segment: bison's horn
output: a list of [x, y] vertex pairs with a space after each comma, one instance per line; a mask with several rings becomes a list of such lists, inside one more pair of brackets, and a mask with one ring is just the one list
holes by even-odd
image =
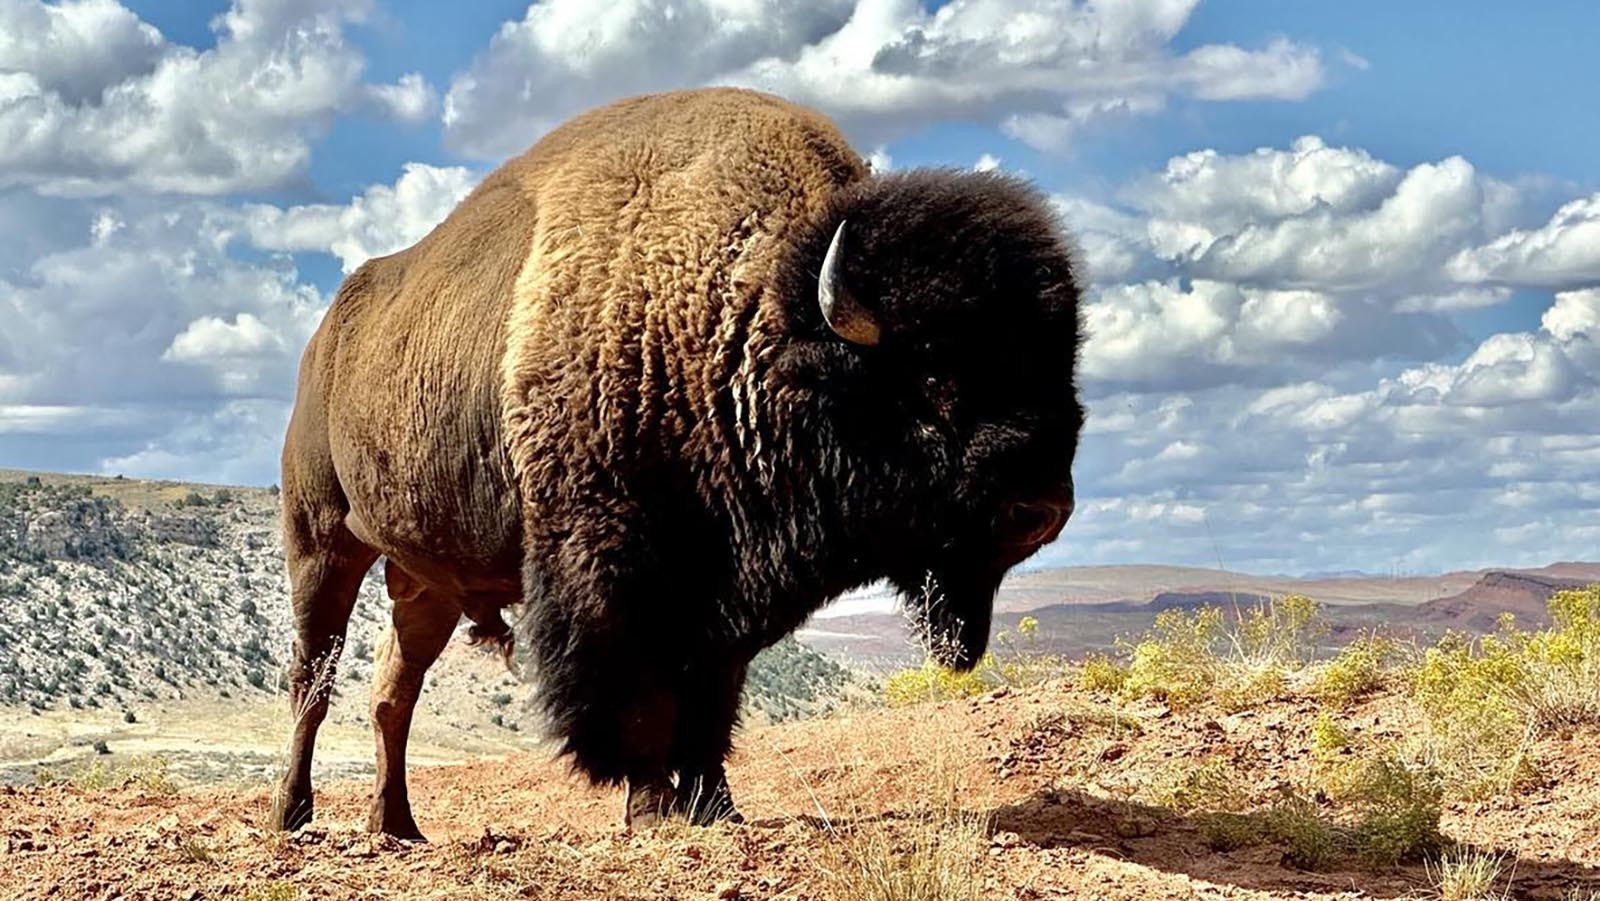
[[840, 248], [844, 234], [844, 222], [840, 223], [833, 236], [825, 257], [819, 279], [818, 301], [823, 315], [830, 328], [843, 339], [857, 345], [874, 346], [880, 341], [880, 328], [870, 312], [856, 300], [844, 284], [840, 274]]

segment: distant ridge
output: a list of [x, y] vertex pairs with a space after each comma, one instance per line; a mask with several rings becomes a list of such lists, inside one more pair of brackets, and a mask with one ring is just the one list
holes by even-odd
[[[1419, 610], [1426, 617], [1463, 629], [1482, 632], [1493, 630], [1500, 615], [1510, 613], [1524, 627], [1548, 624], [1548, 600], [1558, 591], [1579, 588], [1600, 580], [1600, 566], [1588, 564], [1559, 564], [1539, 571], [1489, 571], [1469, 588], [1457, 594], [1432, 600], [1420, 605]], [[1552, 570], [1575, 577], [1559, 577], [1548, 573]]]

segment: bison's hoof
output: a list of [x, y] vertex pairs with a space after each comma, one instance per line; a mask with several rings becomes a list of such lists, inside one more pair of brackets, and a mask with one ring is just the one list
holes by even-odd
[[693, 824], [704, 826], [719, 822], [742, 824], [745, 820], [734, 805], [724, 771], [719, 765], [713, 769], [697, 775], [685, 774], [677, 793], [674, 813], [687, 819]]
[[397, 839], [414, 842], [427, 842], [426, 838], [420, 831], [415, 822], [408, 806], [396, 809], [380, 802], [374, 805], [369, 815], [366, 828], [368, 832], [385, 834]]
[[310, 823], [313, 817], [314, 807], [310, 794], [299, 795], [280, 792], [274, 795], [272, 811], [272, 822], [277, 829], [284, 831], [294, 831]]
[[685, 818], [695, 825], [708, 826], [718, 822], [741, 824], [746, 821], [736, 808], [729, 793], [725, 789], [706, 796], [687, 797], [680, 791], [679, 802], [674, 809], [674, 813]]
[[629, 786], [624, 815], [624, 825], [630, 829], [644, 829], [653, 827], [664, 821], [672, 812], [675, 806], [675, 791], [670, 783], [662, 781]]
[[427, 839], [413, 822], [390, 823], [370, 818], [367, 827], [368, 832], [385, 834], [399, 840], [420, 843], [427, 843]]

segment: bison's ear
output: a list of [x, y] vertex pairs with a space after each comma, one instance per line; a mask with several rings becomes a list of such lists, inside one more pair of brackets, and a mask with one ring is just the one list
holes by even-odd
[[871, 312], [854, 297], [844, 283], [841, 273], [842, 246], [846, 226], [842, 221], [833, 236], [826, 254], [819, 278], [818, 301], [822, 314], [830, 328], [843, 339], [858, 345], [873, 346], [879, 343], [881, 331]]

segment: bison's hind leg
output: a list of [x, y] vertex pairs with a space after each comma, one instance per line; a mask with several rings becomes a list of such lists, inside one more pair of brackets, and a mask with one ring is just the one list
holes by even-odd
[[387, 588], [393, 603], [392, 624], [379, 651], [371, 696], [371, 715], [377, 751], [376, 785], [367, 830], [412, 840], [424, 840], [410, 809], [405, 770], [405, 753], [413, 714], [427, 671], [445, 647], [461, 617], [462, 607], [459, 599], [425, 587], [390, 560], [386, 565]]
[[295, 635], [288, 677], [290, 708], [294, 719], [287, 767], [273, 800], [273, 823], [280, 829], [293, 830], [310, 821], [313, 814], [312, 763], [317, 732], [326, 715], [337, 664], [352, 611], [363, 577], [378, 555], [343, 527], [343, 509], [333, 503], [321, 503], [293, 491], [285, 480], [285, 548], [290, 578]]

